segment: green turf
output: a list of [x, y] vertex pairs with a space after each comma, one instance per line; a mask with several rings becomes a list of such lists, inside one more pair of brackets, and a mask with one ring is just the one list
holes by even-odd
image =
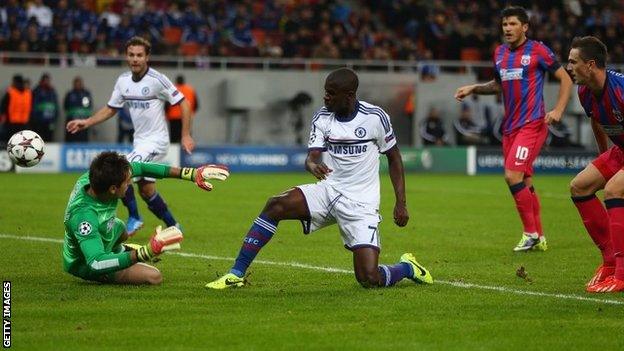
[[[232, 261], [168, 255], [158, 265], [165, 278], [160, 287], [134, 287], [106, 286], [83, 282], [61, 272], [60, 243], [0, 238], [0, 278], [13, 282], [12, 299], [13, 349], [98, 349], [139, 350], [162, 349], [273, 349], [442, 350], [623, 349], [622, 320], [624, 305], [551, 296], [557, 294], [624, 302], [624, 294], [594, 295], [583, 292], [584, 285], [599, 262], [599, 254], [587, 236], [566, 191], [570, 177], [537, 177], [536, 185], [542, 196], [543, 218], [550, 249], [544, 253], [511, 253], [520, 235], [520, 223], [502, 176], [474, 177], [418, 174], [407, 177], [408, 202], [411, 218], [406, 229], [392, 225], [393, 192], [386, 176], [382, 186], [382, 262], [394, 264], [402, 253], [412, 251], [441, 283], [422, 287], [405, 280], [393, 288], [365, 290], [356, 283], [352, 275], [296, 267], [255, 264], [251, 266], [250, 287], [228, 291], [206, 291], [202, 285], [228, 270]], [[235, 174], [212, 193], [203, 192], [184, 181], [162, 180], [157, 186], [186, 231], [182, 252], [231, 258], [236, 255], [245, 232], [270, 195], [311, 180], [306, 174], [280, 175]], [[0, 174], [0, 234], [63, 239], [62, 218], [67, 199], [77, 174], [55, 175]], [[309, 236], [302, 235], [298, 222], [284, 222], [276, 235], [259, 256], [259, 260], [351, 269], [351, 254], [343, 248], [336, 226], [330, 227]], [[529, 296], [510, 292], [451, 286], [454, 281], [531, 292], [544, 292], [549, 296]], [[141, 202], [147, 229], [159, 224]], [[515, 273], [518, 267], [524, 266], [531, 280], [519, 279]], [[150, 233], [146, 228], [136, 236], [143, 243]], [[125, 210], [120, 206], [120, 216], [125, 219]]]

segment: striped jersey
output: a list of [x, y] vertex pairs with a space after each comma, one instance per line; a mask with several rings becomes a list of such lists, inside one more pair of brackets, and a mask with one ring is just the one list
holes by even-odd
[[379, 154], [387, 151], [397, 143], [388, 114], [381, 108], [363, 101], [356, 101], [356, 108], [352, 115], [342, 118], [336, 116], [323, 107], [313, 116], [308, 146], [310, 150], [319, 149], [323, 151], [323, 161], [333, 171], [321, 182], [326, 182], [342, 195], [351, 200], [371, 205], [378, 209], [380, 194], [379, 169]]
[[502, 127], [503, 134], [507, 135], [530, 122], [544, 118], [545, 114], [543, 95], [543, 89], [546, 71], [555, 72], [560, 66], [552, 51], [541, 42], [527, 39], [524, 43], [512, 50], [508, 44], [499, 45], [494, 51], [494, 61], [495, 79], [501, 85], [505, 111]]
[[123, 108], [124, 104], [128, 107], [134, 128], [134, 145], [145, 143], [150, 143], [163, 149], [169, 146], [169, 134], [165, 114], [165, 102], [175, 105], [179, 103], [184, 99], [184, 95], [180, 92], [176, 88], [167, 77], [152, 68], [148, 68], [144, 76], [135, 82], [130, 71], [121, 74], [118, 78], [107, 106], [117, 109]]
[[621, 148], [624, 148], [624, 75], [613, 71], [607, 70], [605, 84], [600, 97], [596, 97], [587, 86], [582, 85], [578, 87], [578, 94], [580, 102], [588, 117], [594, 120], [600, 124], [613, 143]]

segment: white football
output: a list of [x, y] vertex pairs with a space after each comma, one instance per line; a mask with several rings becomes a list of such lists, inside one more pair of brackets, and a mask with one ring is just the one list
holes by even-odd
[[22, 167], [31, 167], [39, 163], [44, 154], [44, 148], [45, 144], [41, 137], [35, 132], [28, 130], [23, 130], [14, 134], [9, 140], [7, 146], [7, 151], [10, 158], [13, 162], [15, 164]]

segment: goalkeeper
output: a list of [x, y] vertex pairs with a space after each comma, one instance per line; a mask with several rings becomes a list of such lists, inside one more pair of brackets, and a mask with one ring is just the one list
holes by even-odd
[[151, 163], [129, 163], [125, 157], [115, 152], [103, 152], [92, 161], [88, 172], [79, 177], [70, 196], [64, 218], [65, 234], [63, 252], [64, 271], [82, 279], [106, 283], [129, 284], [161, 284], [162, 276], [158, 269], [145, 263], [152, 260], [163, 252], [178, 249], [183, 238], [182, 232], [177, 227], [170, 227], [161, 231], [159, 227], [146, 245], [129, 247], [123, 244], [127, 236], [124, 222], [116, 217], [116, 209], [119, 199], [123, 197], [132, 181], [132, 177], [143, 176], [158, 178], [179, 178], [194, 182], [201, 188], [208, 191], [212, 190], [212, 185], [207, 181], [212, 179], [225, 180], [230, 174], [225, 166], [209, 165], [198, 168], [180, 168]]

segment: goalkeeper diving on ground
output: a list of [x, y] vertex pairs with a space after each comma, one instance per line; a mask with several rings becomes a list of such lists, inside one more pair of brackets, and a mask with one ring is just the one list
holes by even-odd
[[155, 233], [145, 245], [137, 245], [123, 244], [128, 237], [124, 222], [116, 217], [116, 209], [119, 199], [123, 197], [133, 177], [145, 176], [156, 178], [176, 178], [192, 181], [203, 190], [210, 191], [213, 187], [211, 180], [225, 180], [230, 175], [227, 167], [220, 165], [208, 165], [197, 168], [180, 168], [151, 163], [128, 162], [124, 156], [114, 152], [103, 152], [92, 161], [89, 171], [79, 177], [70, 196], [64, 218], [65, 233], [63, 251], [63, 263], [65, 271], [77, 277], [87, 280], [105, 283], [128, 284], [160, 284], [162, 280], [160, 270], [146, 263], [152, 261], [163, 252], [180, 249], [180, 243], [183, 239], [183, 234], [180, 229], [174, 226], [164, 229], [156, 228]]

